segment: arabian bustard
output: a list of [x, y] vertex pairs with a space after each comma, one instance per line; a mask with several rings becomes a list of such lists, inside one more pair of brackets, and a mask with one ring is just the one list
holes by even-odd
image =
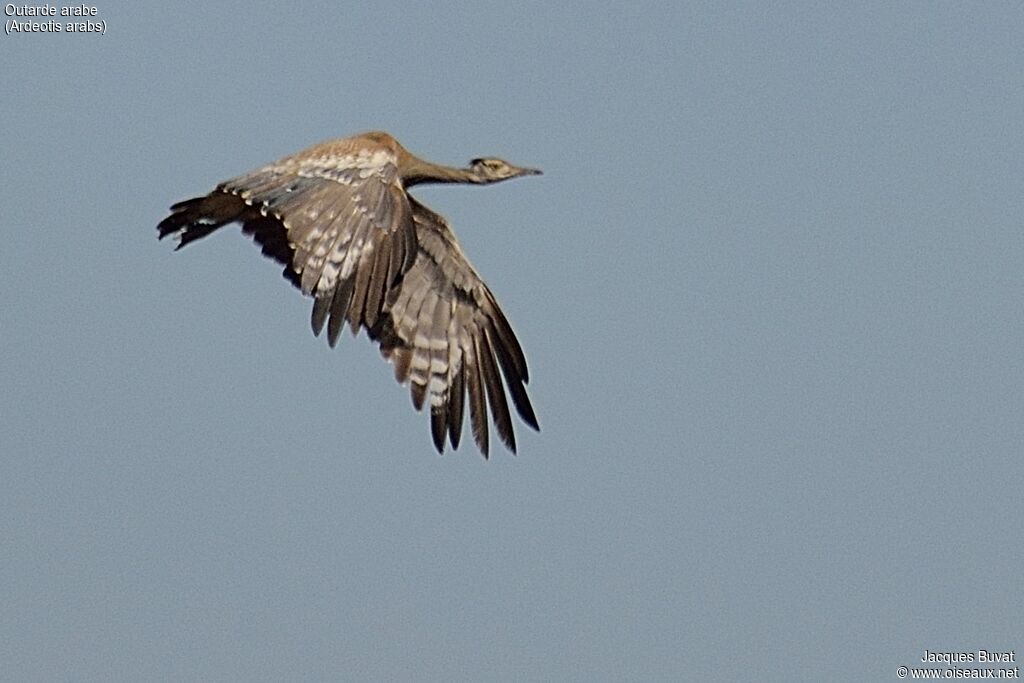
[[474, 159], [466, 169], [437, 165], [415, 157], [386, 132], [370, 132], [352, 137], [327, 141], [219, 185], [210, 194], [173, 204], [170, 215], [158, 225], [159, 239], [173, 234], [179, 237], [178, 249], [234, 221], [261, 246], [264, 254], [285, 265], [283, 275], [314, 299], [310, 324], [318, 336], [326, 324], [329, 344], [334, 347], [346, 320], [355, 335], [362, 326], [392, 364], [399, 383], [410, 382], [413, 405], [419, 410], [429, 396], [432, 440], [441, 453], [447, 436], [453, 448], [459, 447], [466, 394], [474, 438], [485, 458], [488, 453], [487, 403], [499, 437], [514, 454], [516, 444], [503, 382], [521, 419], [536, 430], [539, 426], [525, 389], [529, 374], [523, 352], [495, 297], [464, 255], [447, 221], [406, 192], [413, 185], [431, 183], [491, 183], [541, 172], [493, 158]]

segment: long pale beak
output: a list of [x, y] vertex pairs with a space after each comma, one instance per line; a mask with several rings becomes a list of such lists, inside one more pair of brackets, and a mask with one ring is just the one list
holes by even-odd
[[538, 169], [528, 168], [517, 168], [518, 174], [523, 176], [528, 175], [543, 175], [542, 171]]

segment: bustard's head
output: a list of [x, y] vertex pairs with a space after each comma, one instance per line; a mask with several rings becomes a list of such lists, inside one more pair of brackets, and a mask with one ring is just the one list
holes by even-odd
[[477, 158], [470, 161], [470, 169], [480, 182], [487, 183], [496, 182], [512, 178], [529, 175], [541, 175], [541, 171], [537, 169], [518, 167], [498, 158]]

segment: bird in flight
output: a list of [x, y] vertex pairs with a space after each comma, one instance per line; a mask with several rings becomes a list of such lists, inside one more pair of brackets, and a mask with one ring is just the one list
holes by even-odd
[[346, 321], [355, 335], [363, 327], [393, 366], [397, 382], [410, 384], [412, 402], [418, 411], [429, 401], [432, 442], [441, 454], [447, 438], [454, 450], [459, 446], [466, 397], [474, 439], [485, 459], [489, 450], [487, 406], [500, 439], [514, 454], [516, 443], [505, 390], [522, 420], [535, 430], [540, 429], [525, 388], [529, 375], [523, 351], [497, 300], [466, 257], [446, 219], [417, 201], [407, 190], [414, 185], [432, 183], [486, 184], [542, 172], [493, 158], [475, 158], [466, 169], [433, 164], [411, 154], [386, 132], [370, 132], [351, 137], [327, 141], [218, 185], [210, 194], [176, 203], [158, 226], [159, 238], [178, 236], [178, 249], [234, 221], [262, 247], [262, 253], [284, 265], [283, 275], [314, 300], [311, 318], [313, 333], [319, 335], [326, 325], [328, 343], [334, 348]]

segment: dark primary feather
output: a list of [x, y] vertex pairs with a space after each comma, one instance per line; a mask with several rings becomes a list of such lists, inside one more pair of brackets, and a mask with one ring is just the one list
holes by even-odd
[[318, 336], [326, 326], [329, 345], [334, 346], [346, 321], [356, 333], [361, 326], [380, 346], [382, 354], [393, 363], [396, 381], [409, 383], [414, 408], [429, 404], [432, 441], [441, 453], [447, 440], [458, 449], [467, 394], [473, 438], [486, 458], [489, 448], [487, 405], [501, 441], [514, 453], [516, 445], [505, 389], [520, 417], [533, 429], [540, 428], [525, 389], [528, 373], [524, 354], [509, 324], [489, 289], [466, 259], [445, 219], [405, 194], [398, 168], [408, 154], [393, 139], [371, 135], [323, 144], [223, 183], [208, 195], [177, 203], [158, 227], [159, 237], [179, 235], [179, 248], [234, 221], [261, 246], [264, 254], [284, 265], [284, 275], [314, 299], [310, 326]]
[[258, 210], [247, 204], [239, 197], [216, 190], [208, 195], [180, 202], [171, 207], [172, 213], [158, 225], [158, 239], [175, 234], [180, 235], [176, 251], [191, 242], [206, 236], [221, 226], [234, 222], [241, 223], [243, 233], [250, 235], [261, 245], [263, 254], [284, 265], [283, 276], [299, 287], [299, 274], [292, 266], [292, 249], [288, 243], [286, 234], [279, 220], [272, 216], [265, 216]]

